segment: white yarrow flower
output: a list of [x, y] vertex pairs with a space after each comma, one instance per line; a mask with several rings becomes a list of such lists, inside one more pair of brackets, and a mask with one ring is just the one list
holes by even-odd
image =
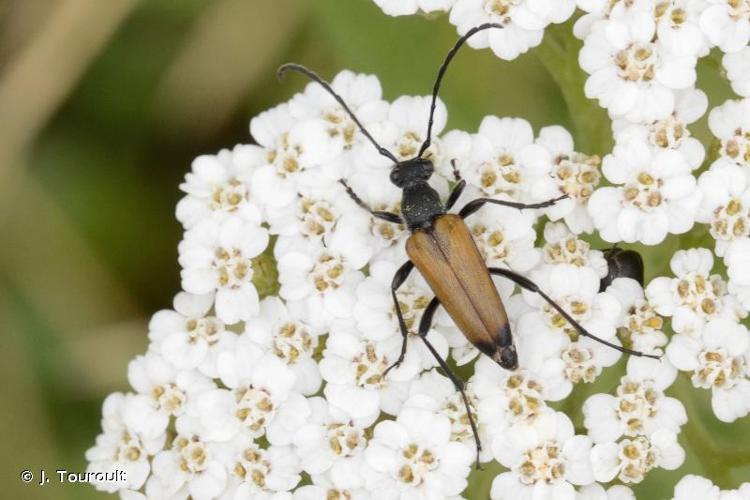
[[201, 425], [201, 431], [208, 439], [227, 442], [243, 432], [254, 438], [265, 435], [272, 444], [287, 445], [291, 443], [293, 431], [306, 419], [310, 411], [305, 398], [293, 390], [296, 378], [294, 372], [272, 352], [266, 352], [256, 344], [248, 339], [246, 334], [231, 346], [227, 346], [218, 356], [219, 376], [224, 387], [201, 393], [197, 399], [191, 413], [197, 417]]
[[591, 32], [586, 38], [579, 56], [579, 63], [584, 70], [591, 75], [586, 82], [585, 89], [587, 97], [598, 99], [601, 105], [608, 110], [613, 117], [623, 117], [632, 122], [659, 120], [668, 116], [674, 109], [674, 96], [673, 91], [690, 87], [696, 80], [695, 68], [696, 60], [694, 56], [669, 53], [663, 44], [653, 41], [657, 26], [649, 13], [640, 12], [629, 21], [609, 20], [595, 24]]
[[378, 424], [365, 452], [366, 461], [373, 471], [367, 479], [367, 488], [380, 498], [386, 499], [411, 498], [420, 499], [439, 498], [460, 494], [466, 486], [473, 455], [465, 445], [451, 441], [451, 425], [448, 417], [434, 413], [428, 410], [406, 407], [398, 415], [396, 421], [383, 421]]
[[503, 59], [511, 60], [540, 44], [546, 27], [551, 23], [562, 23], [572, 15], [575, 9], [574, 0], [458, 0], [451, 11], [450, 22], [457, 26], [458, 32], [463, 34], [475, 26], [489, 22], [502, 24], [503, 29], [488, 30], [469, 39], [468, 44], [475, 48], [484, 48], [489, 46], [497, 56]]
[[677, 250], [669, 263], [676, 278], [658, 277], [651, 281], [646, 289], [646, 296], [657, 312], [664, 316], [672, 316], [672, 327], [675, 332], [692, 336], [699, 336], [706, 321], [720, 317], [725, 317], [736, 321], [747, 314], [727, 291], [726, 283], [719, 274], [710, 274], [713, 267], [713, 255], [708, 249]]
[[300, 481], [300, 474], [299, 459], [290, 447], [269, 445], [266, 449], [261, 447], [247, 434], [242, 434], [237, 438], [219, 447], [217, 451], [217, 456], [228, 472], [226, 488], [220, 498], [226, 500], [244, 498], [281, 500], [285, 497], [276, 496], [280, 492], [287, 492], [293, 489]]
[[420, 363], [414, 353], [407, 351], [405, 359], [399, 367], [392, 369], [384, 378], [384, 373], [398, 358], [401, 348], [401, 336], [392, 336], [379, 342], [359, 338], [350, 327], [336, 325], [329, 335], [320, 365], [322, 377], [327, 382], [324, 393], [332, 407], [347, 414], [356, 425], [369, 426], [376, 420], [381, 411], [395, 416], [408, 395], [410, 381], [419, 373]]
[[750, 239], [750, 169], [741, 167], [726, 159], [717, 159], [708, 171], [701, 174], [698, 183], [702, 193], [702, 201], [697, 213], [696, 220], [708, 224], [711, 235], [716, 241], [716, 255], [724, 256], [732, 244], [737, 241]]
[[[517, 331], [519, 337], [533, 339], [532, 347], [539, 355], [528, 368], [539, 371], [549, 358], [560, 359], [564, 362], [562, 372], [567, 382], [567, 391], [572, 390], [572, 384], [593, 382], [600, 374], [603, 368], [614, 364], [620, 357], [620, 352], [581, 335], [558, 311], [536, 294], [524, 290], [524, 297], [535, 309], [519, 318]], [[591, 268], [570, 265], [546, 266], [533, 272], [531, 277], [545, 293], [591, 333], [606, 341], [616, 343], [616, 326], [622, 307], [616, 297], [607, 292], [599, 293], [600, 278]]]
[[186, 413], [189, 405], [194, 403], [195, 398], [204, 391], [215, 389], [216, 385], [208, 378], [195, 370], [185, 371], [175, 370], [165, 359], [152, 351], [145, 355], [137, 357], [128, 364], [128, 378], [131, 385], [138, 394], [131, 396], [123, 417], [127, 425], [136, 432], [148, 437], [160, 436], [166, 431], [171, 417], [178, 417]]
[[457, 0], [374, 0], [377, 5], [388, 15], [394, 16], [398, 16], [415, 14], [419, 12], [428, 13], [443, 11], [448, 11]]
[[469, 185], [478, 189], [484, 197], [507, 197], [514, 200], [527, 201], [530, 197], [531, 180], [548, 174], [552, 169], [550, 153], [542, 146], [534, 143], [534, 135], [532, 127], [526, 120], [519, 118], [499, 118], [495, 116], [486, 116], [481, 122], [478, 133], [471, 135], [470, 150], [466, 159], [458, 163], [461, 174]]
[[355, 289], [364, 277], [359, 270], [365, 265], [369, 256], [360, 246], [363, 240], [349, 237], [348, 232], [338, 231], [333, 236], [327, 247], [317, 240], [307, 240], [299, 238], [279, 239], [274, 251], [278, 262], [279, 280], [281, 287], [279, 295], [286, 300], [291, 308], [300, 310], [301, 318], [307, 321], [316, 328], [330, 325], [334, 320], [351, 317], [355, 301]]
[[595, 155], [588, 155], [574, 151], [573, 136], [561, 126], [549, 126], [541, 129], [535, 143], [546, 148], [551, 156], [550, 171], [535, 182], [532, 188], [532, 197], [538, 201], [545, 201], [559, 197], [561, 193], [569, 196], [544, 210], [552, 221], [563, 219], [571, 230], [577, 234], [583, 232], [593, 232], [593, 223], [586, 207], [590, 197], [601, 180], [601, 159]]
[[709, 479], [699, 476], [690, 474], [685, 476], [679, 481], [675, 487], [673, 500], [744, 500], [750, 497], [750, 482], [745, 482], [737, 490], [721, 490]]
[[256, 167], [264, 164], [264, 157], [258, 149], [252, 146], [238, 145], [232, 150], [222, 150], [216, 155], [201, 155], [192, 162], [192, 172], [185, 175], [185, 181], [179, 188], [188, 194], [177, 203], [176, 216], [186, 229], [191, 228], [204, 219], [210, 217], [219, 222], [231, 215], [239, 217], [245, 221], [260, 224], [261, 218], [261, 208], [250, 194], [250, 180]]
[[724, 260], [727, 267], [727, 273], [730, 279], [728, 286], [729, 292], [735, 296], [745, 311], [750, 310], [750, 277], [747, 271], [750, 265], [750, 239], [743, 239], [736, 242], [728, 249]]
[[750, 374], [748, 370], [750, 363], [750, 334], [745, 326], [725, 318], [719, 318], [708, 322], [700, 338], [692, 338], [686, 335], [675, 335], [667, 349], [668, 358], [678, 369], [692, 372], [691, 381], [696, 388], [712, 389], [712, 407], [716, 417], [725, 422], [731, 422], [750, 413]]
[[280, 299], [276, 297], [268, 297], [261, 302], [259, 316], [245, 322], [245, 331], [243, 337], [260, 346], [264, 350], [272, 352], [294, 372], [296, 378], [295, 389], [304, 395], [311, 395], [316, 393], [320, 387], [321, 379], [317, 363], [313, 357], [318, 344], [319, 331], [294, 316]]
[[151, 470], [149, 457], [160, 451], [164, 445], [166, 434], [161, 434], [149, 437], [143, 436], [128, 428], [124, 420], [124, 415], [128, 410], [133, 401], [130, 397], [121, 393], [113, 393], [105, 399], [102, 410], [102, 434], [96, 437], [96, 445], [86, 451], [86, 458], [89, 462], [86, 472], [93, 472], [114, 473], [118, 471], [124, 471], [124, 481], [98, 482], [93, 485], [100, 491], [114, 492], [120, 489], [138, 489], [144, 484]]
[[518, 425], [497, 436], [492, 443], [493, 453], [498, 461], [511, 470], [497, 476], [492, 485], [491, 496], [492, 500], [509, 499], [532, 499], [539, 494], [549, 498], [573, 498], [575, 491], [573, 485], [584, 485], [594, 483], [594, 478], [590, 456], [591, 450], [591, 440], [586, 436], [575, 435], [573, 424], [567, 416], [560, 412], [551, 412], [540, 416], [532, 425]]
[[705, 34], [701, 31], [700, 22], [701, 15], [706, 7], [706, 0], [671, 0], [657, 2], [653, 9], [657, 24], [657, 37], [670, 53], [698, 57], [702, 57], [708, 54], [710, 46], [708, 39]]
[[653, 352], [655, 348], [666, 346], [668, 339], [663, 331], [664, 323], [663, 318], [659, 316], [650, 302], [645, 298], [643, 287], [633, 279], [627, 278], [616, 278], [607, 290], [618, 298], [622, 306], [623, 315], [618, 325], [618, 333], [626, 344], [628, 344], [635, 350], [648, 353]]
[[258, 294], [252, 280], [254, 272], [252, 259], [264, 251], [269, 240], [266, 230], [253, 223], [248, 223], [236, 218], [230, 218], [220, 223], [208, 219], [201, 222], [185, 233], [185, 237], [178, 247], [183, 289], [188, 292], [196, 294], [215, 293], [215, 307], [217, 317], [226, 324], [232, 324], [248, 319], [258, 312], [259, 304]]
[[700, 27], [712, 43], [717, 46], [724, 52], [730, 53], [739, 51], [750, 42], [750, 8], [745, 1], [723, 0], [707, 0], [708, 6], [701, 15], [700, 22]]
[[599, 278], [604, 278], [608, 272], [608, 264], [602, 251], [593, 249], [589, 243], [581, 239], [564, 223], [556, 223], [548, 222], [544, 227], [544, 237], [545, 243], [543, 254], [543, 262], [547, 265], [555, 265], [566, 264], [581, 267], [587, 267], [593, 270]]
[[643, 435], [633, 438], [623, 439], [617, 443], [611, 442], [597, 444], [592, 448], [591, 457], [593, 464], [594, 475], [597, 481], [607, 482], [616, 478], [625, 483], [640, 483], [648, 472], [657, 467], [675, 471], [685, 460], [685, 451], [678, 445], [676, 432], [665, 429], [659, 429], [648, 437]]
[[332, 407], [322, 397], [309, 398], [312, 413], [305, 424], [294, 433], [294, 444], [302, 468], [313, 477], [328, 473], [331, 481], [344, 487], [364, 487], [364, 479], [362, 472], [364, 457], [364, 451], [367, 445], [367, 440], [364, 428], [353, 423], [348, 416]]
[[[750, 414], [750, 333], [744, 323], [750, 300], [750, 98], [727, 101], [711, 111], [707, 124], [717, 139], [710, 149], [712, 167], [703, 172], [706, 149], [690, 129], [706, 112], [709, 97], [695, 86], [695, 62], [718, 45], [729, 81], [738, 95], [749, 95], [750, 0], [374, 0], [389, 15], [446, 13], [461, 34], [487, 21], [504, 28], [481, 30], [467, 45], [490, 48], [501, 58], [512, 59], [540, 44], [547, 26], [570, 19], [577, 4], [585, 13], [575, 23], [574, 34], [584, 40], [578, 63], [589, 74], [583, 91], [609, 111], [615, 147], [604, 159], [576, 151], [572, 134], [560, 126], [543, 127], [538, 134], [524, 118], [485, 116], [476, 133], [455, 130], [443, 135], [448, 109], [437, 99], [430, 146], [421, 156], [436, 168], [429, 182], [443, 201], [461, 177], [467, 185], [450, 212], [479, 197], [530, 204], [560, 198], [545, 209], [517, 209], [488, 204], [465, 220], [486, 265], [521, 272], [545, 294], [532, 292], [501, 276], [493, 276], [518, 353], [519, 369], [507, 371], [477, 349], [442, 307], [423, 339], [416, 334], [434, 294], [416, 269], [395, 293], [408, 332], [402, 338], [391, 288], [397, 268], [408, 260], [404, 242], [417, 229], [375, 218], [360, 206], [400, 214], [405, 191], [389, 181], [393, 161], [381, 155], [338, 101], [317, 82], [249, 122], [254, 143], [197, 157], [180, 188], [185, 194], [176, 209], [186, 233], [178, 248], [183, 291], [150, 319], [148, 351], [128, 364], [128, 379], [135, 392], [108, 396], [102, 411], [102, 432], [86, 455], [89, 472], [126, 471], [119, 481], [98, 481], [95, 486], [127, 500], [243, 500], [435, 500], [477, 495], [467, 482], [474, 459], [507, 468], [492, 483], [490, 498], [516, 500], [635, 500], [627, 485], [605, 487], [596, 482], [641, 483], [653, 468], [676, 469], [686, 458], [677, 438], [688, 418], [682, 403], [666, 394], [681, 369], [696, 388], [711, 389], [711, 406], [719, 421], [732, 422]], [[330, 83], [376, 140], [401, 161], [416, 159], [426, 135], [432, 96], [400, 96], [386, 103], [377, 76], [341, 71]], [[713, 273], [714, 255], [707, 249], [679, 250], [670, 257], [673, 276], [656, 278], [645, 288], [633, 279], [619, 278], [599, 292], [609, 266], [596, 241], [672, 245], [697, 222], [706, 224], [727, 274]], [[621, 357], [619, 345], [664, 357], [660, 361], [632, 356], [615, 390], [587, 398], [582, 410], [587, 435], [576, 435], [571, 418], [553, 409], [580, 383], [592, 383]], [[675, 489], [675, 500], [736, 500], [750, 498], [750, 484], [725, 492], [703, 478], [688, 475]], [[435, 355], [453, 358], [464, 385], [440, 368]], [[543, 298], [546, 294], [591, 334], [583, 335]], [[272, 289], [276, 278], [279, 292], [260, 300], [254, 280]], [[558, 38], [545, 49], [575, 47]], [[540, 215], [549, 219], [538, 243]], [[647, 265], [663, 252], [647, 250]], [[275, 262], [262, 255], [272, 242]], [[482, 445], [479, 456], [471, 417]]]
[[735, 93], [741, 96], [746, 97], [750, 96], [750, 47], [745, 47], [738, 52], [730, 53], [725, 55], [722, 61], [728, 78]]
[[622, 436], [631, 437], [642, 435], [648, 436], [660, 429], [667, 429], [679, 434], [680, 427], [687, 422], [686, 410], [679, 400], [665, 396], [664, 391], [674, 380], [677, 373], [675, 368], [665, 361], [660, 362], [648, 359], [633, 358], [629, 363], [628, 374], [622, 378], [614, 396], [609, 394], [596, 394], [588, 398], [583, 406], [584, 422], [593, 443], [615, 442]]
[[728, 100], [721, 105], [711, 110], [709, 114], [709, 126], [713, 134], [719, 139], [721, 144], [719, 151], [721, 156], [743, 167], [750, 167], [750, 98], [739, 100]]
[[695, 213], [701, 198], [695, 179], [690, 173], [692, 169], [683, 156], [675, 151], [655, 151], [647, 144], [637, 140], [616, 145], [612, 155], [605, 156], [603, 168], [605, 176], [618, 187], [601, 187], [591, 197], [588, 208], [596, 227], [605, 241], [612, 242], [624, 241], [629, 243], [639, 241], [647, 245], [655, 245], [663, 241], [668, 233], [681, 234], [691, 229], [695, 221]]
[[342, 145], [336, 138], [329, 135], [327, 122], [322, 119], [295, 120], [287, 103], [257, 115], [250, 123], [250, 133], [260, 146], [255, 146], [265, 158], [264, 164], [256, 169], [251, 178], [252, 196], [271, 209], [287, 206], [296, 195], [300, 185], [311, 186], [320, 186], [327, 182], [335, 182], [336, 178], [335, 172], [326, 172], [321, 166], [339, 154]]
[[154, 481], [159, 490], [159, 495], [149, 495], [164, 498], [175, 496], [185, 497], [189, 495], [196, 500], [208, 500], [218, 497], [227, 485], [227, 469], [219, 459], [220, 444], [206, 437], [196, 419], [184, 416], [176, 420], [176, 434], [169, 447], [155, 456], [152, 464], [153, 476], [149, 482]]
[[688, 126], [696, 121], [704, 115], [708, 106], [708, 99], [705, 93], [698, 89], [692, 88], [674, 92], [675, 104], [674, 111], [664, 118], [643, 123], [633, 123], [623, 119], [617, 119], [613, 121], [614, 138], [617, 144], [626, 143], [633, 140], [641, 141], [661, 150], [673, 150], [679, 152], [693, 169], [700, 167], [705, 157], [705, 149], [699, 140], [692, 136]]
[[154, 314], [149, 323], [149, 338], [151, 342], [151, 350], [159, 354], [177, 370], [187, 370], [196, 368], [203, 374], [213, 377], [217, 375], [215, 361], [221, 342], [235, 334], [226, 330], [224, 323], [214, 316], [208, 314], [214, 300], [213, 294], [197, 295], [181, 292], [175, 296], [173, 303], [174, 310], [161, 310]]

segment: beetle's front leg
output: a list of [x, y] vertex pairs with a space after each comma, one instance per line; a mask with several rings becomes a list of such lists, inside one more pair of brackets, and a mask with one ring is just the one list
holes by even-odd
[[502, 200], [498, 200], [490, 198], [478, 198], [466, 204], [459, 213], [460, 217], [465, 218], [471, 215], [481, 208], [486, 203], [494, 204], [519, 209], [533, 209], [549, 207], [562, 200], [568, 198], [568, 195], [562, 195], [562, 196], [542, 202], [533, 204], [527, 204]]
[[661, 356], [647, 354], [629, 349], [600, 338], [590, 333], [556, 302], [542, 291], [536, 284], [527, 278], [512, 271], [506, 269], [494, 268], [487, 268], [491, 274], [505, 277], [516, 283], [522, 288], [538, 294], [559, 313], [560, 313], [567, 322], [577, 330], [579, 334], [601, 343], [626, 354], [647, 357], [658, 360]]
[[409, 333], [401, 309], [396, 292], [403, 284], [408, 277], [414, 266], [411, 261], [406, 261], [396, 272], [392, 281], [391, 288], [391, 292], [400, 330], [403, 338], [401, 352], [398, 359], [384, 371], [383, 376], [384, 378], [390, 370], [399, 366], [403, 362], [406, 352], [408, 337]]
[[458, 199], [461, 195], [466, 185], [466, 181], [462, 178], [457, 168], [455, 159], [450, 161], [453, 169], [453, 174], [456, 184], [451, 192], [447, 201], [445, 210], [448, 211], [452, 208]]
[[344, 187], [347, 193], [354, 202], [359, 206], [370, 213], [374, 217], [396, 224], [403, 224], [404, 222], [402, 217], [396, 213], [385, 211], [377, 211], [370, 208], [353, 190], [344, 179], [339, 179], [339, 183]]

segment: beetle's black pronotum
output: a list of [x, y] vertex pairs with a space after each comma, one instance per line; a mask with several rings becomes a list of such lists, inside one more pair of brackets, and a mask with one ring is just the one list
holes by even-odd
[[414, 158], [400, 161], [370, 135], [340, 96], [335, 93], [329, 84], [308, 68], [297, 64], [285, 64], [278, 69], [279, 78], [287, 71], [298, 71], [323, 86], [343, 108], [379, 153], [394, 162], [389, 179], [402, 190], [401, 214], [372, 210], [343, 180], [339, 181], [354, 201], [373, 216], [394, 223], [405, 223], [412, 233], [405, 246], [410, 259], [397, 270], [391, 285], [392, 296], [403, 340], [400, 356], [385, 372], [402, 363], [406, 352], [408, 332], [396, 293], [416, 266], [435, 294], [423, 313], [418, 329], [418, 335], [462, 395], [477, 447], [477, 465], [481, 446], [474, 419], [464, 389], [464, 382], [455, 375], [426, 337], [438, 306], [442, 305], [469, 341], [504, 368], [511, 370], [518, 368], [518, 359], [506, 313], [490, 275], [498, 275], [508, 278], [524, 289], [537, 293], [566, 319], [583, 336], [589, 337], [620, 351], [639, 356], [644, 355], [598, 338], [586, 330], [530, 280], [507, 269], [487, 268], [463, 219], [471, 215], [488, 203], [523, 209], [543, 208], [553, 204], [566, 196], [535, 204], [525, 204], [487, 198], [479, 198], [468, 203], [456, 214], [448, 214], [465, 187], [465, 182], [454, 167], [455, 185], [444, 205], [437, 192], [427, 183], [434, 170], [432, 162], [422, 156], [430, 145], [437, 95], [447, 67], [459, 49], [469, 37], [482, 30], [503, 27], [498, 24], [487, 23], [471, 29], [456, 42], [441, 65], [433, 89], [426, 138]]
[[603, 291], [612, 284], [615, 279], [622, 277], [630, 278], [636, 280], [642, 287], [644, 282], [644, 264], [641, 256], [637, 251], [622, 249], [616, 246], [602, 251], [608, 265], [608, 273], [600, 282], [600, 291]]

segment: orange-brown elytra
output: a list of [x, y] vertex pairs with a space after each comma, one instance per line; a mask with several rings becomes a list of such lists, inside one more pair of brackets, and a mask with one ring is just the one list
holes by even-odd
[[562, 315], [579, 333], [628, 354], [656, 357], [627, 349], [599, 338], [587, 331], [530, 280], [509, 270], [497, 268], [487, 268], [463, 219], [469, 216], [488, 203], [523, 209], [544, 208], [566, 197], [566, 195], [536, 204], [525, 204], [481, 197], [466, 204], [457, 215], [447, 213], [457, 201], [466, 185], [454, 165], [455, 184], [445, 205], [428, 182], [434, 171], [432, 162], [422, 156], [430, 145], [436, 100], [443, 77], [453, 57], [469, 37], [482, 30], [503, 27], [499, 24], [487, 23], [473, 28], [460, 38], [448, 53], [440, 68], [434, 85], [426, 137], [415, 157], [401, 162], [370, 135], [344, 101], [329, 84], [308, 68], [297, 64], [285, 64], [278, 69], [279, 78], [288, 70], [300, 72], [319, 84], [338, 102], [380, 154], [390, 159], [394, 164], [390, 174], [390, 181], [402, 190], [401, 214], [372, 210], [348, 185], [344, 179], [339, 181], [353, 200], [373, 216], [390, 222], [406, 224], [412, 234], [407, 241], [408, 261], [398, 269], [391, 283], [391, 292], [398, 322], [403, 338], [400, 356], [384, 373], [399, 365], [404, 359], [409, 334], [396, 293], [416, 266], [436, 295], [423, 312], [417, 334], [462, 395], [477, 447], [477, 466], [481, 447], [474, 418], [461, 379], [454, 374], [426, 337], [438, 306], [442, 305], [468, 340], [504, 368], [514, 371], [519, 365], [507, 315], [490, 275], [497, 275], [510, 279], [521, 287], [538, 294]]
[[477, 348], [507, 369], [517, 369], [517, 358], [506, 313], [496, 288], [491, 279], [485, 263], [463, 219], [457, 215], [445, 214], [436, 218], [431, 228], [417, 229], [407, 241], [406, 248], [410, 260], [420, 272], [435, 294], [437, 300], [446, 310], [457, 326]]

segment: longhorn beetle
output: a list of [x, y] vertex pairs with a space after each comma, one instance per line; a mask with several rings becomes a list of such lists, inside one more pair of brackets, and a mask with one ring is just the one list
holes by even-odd
[[394, 163], [390, 175], [390, 181], [402, 190], [401, 214], [373, 210], [352, 190], [344, 179], [338, 180], [354, 202], [375, 217], [392, 223], [405, 224], [412, 233], [405, 244], [409, 260], [398, 269], [392, 281], [391, 291], [399, 326], [403, 339], [400, 356], [383, 374], [400, 365], [406, 353], [408, 332], [396, 293], [413, 269], [417, 268], [436, 295], [425, 308], [418, 329], [418, 335], [462, 396], [476, 444], [478, 467], [481, 444], [462, 380], [454, 374], [426, 337], [438, 306], [442, 305], [459, 328], [471, 343], [505, 369], [512, 370], [518, 368], [518, 358], [506, 312], [490, 275], [497, 275], [510, 279], [520, 287], [538, 294], [567, 320], [579, 333], [627, 354], [659, 358], [628, 349], [599, 338], [590, 333], [530, 280], [508, 269], [487, 267], [464, 221], [487, 203], [522, 209], [545, 208], [568, 196], [566, 195], [537, 204], [526, 204], [489, 198], [475, 199], [464, 206], [457, 215], [448, 213], [460, 196], [466, 184], [454, 165], [455, 184], [444, 206], [438, 194], [427, 182], [434, 170], [432, 161], [422, 156], [430, 145], [437, 96], [447, 68], [461, 46], [475, 33], [492, 28], [502, 28], [500, 24], [486, 23], [471, 29], [454, 44], [440, 67], [433, 89], [426, 138], [414, 158], [400, 161], [387, 149], [381, 146], [363, 126], [341, 97], [315, 72], [299, 64], [289, 63], [281, 66], [276, 74], [281, 79], [286, 71], [299, 72], [321, 85], [342, 107], [378, 152]]

